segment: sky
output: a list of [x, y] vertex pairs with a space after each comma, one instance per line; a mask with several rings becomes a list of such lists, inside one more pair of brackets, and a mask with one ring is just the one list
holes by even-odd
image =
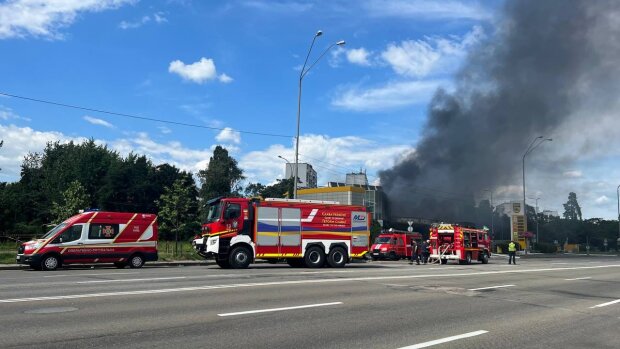
[[[343, 181], [347, 172], [365, 170], [371, 182], [379, 185], [377, 172], [395, 165], [412, 152], [424, 129], [428, 104], [438, 86], [451, 90], [453, 78], [470, 49], [493, 34], [501, 1], [404, 0], [317, 1], [65, 0], [0, 0], [0, 92], [127, 115], [173, 122], [167, 123], [46, 104], [0, 95], [0, 139], [5, 140], [0, 152], [0, 181], [18, 181], [21, 161], [28, 152], [41, 152], [47, 142], [93, 139], [124, 155], [130, 152], [147, 155], [155, 164], [167, 162], [194, 173], [206, 167], [215, 145], [223, 145], [238, 161], [248, 182], [272, 183], [284, 176], [285, 159], [293, 163], [299, 75], [315, 33], [320, 29], [323, 34], [316, 38], [309, 60], [309, 65], [326, 52], [304, 78], [301, 111], [299, 161], [313, 164], [321, 186], [328, 181]], [[588, 158], [564, 176], [575, 185], [585, 216], [615, 218], [615, 189], [610, 178], [611, 172], [618, 178], [614, 157]], [[547, 192], [532, 179], [530, 191], [541, 197], [539, 208], [561, 211], [569, 192]], [[496, 201], [518, 199], [507, 194], [497, 193]], [[341, 39], [347, 43], [343, 46], [331, 46]]]

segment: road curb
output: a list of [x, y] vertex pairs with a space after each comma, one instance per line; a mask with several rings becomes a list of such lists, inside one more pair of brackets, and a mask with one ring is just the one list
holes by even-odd
[[[145, 267], [170, 267], [193, 266], [207, 266], [214, 265], [214, 262], [200, 261], [193, 261], [189, 260], [187, 261], [181, 261], [159, 262], [149, 262], [145, 263]], [[0, 271], [7, 270], [26, 270], [30, 268], [30, 267], [26, 265], [10, 264], [0, 264]], [[75, 264], [68, 267], [74, 266], [78, 267], [89, 266], [97, 268], [102, 267], [109, 267], [111, 263], [103, 263], [99, 264]]]

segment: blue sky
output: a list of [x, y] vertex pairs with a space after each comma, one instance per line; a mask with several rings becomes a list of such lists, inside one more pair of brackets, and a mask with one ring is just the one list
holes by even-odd
[[[239, 162], [250, 182], [270, 183], [284, 175], [284, 163], [278, 155], [293, 161], [299, 71], [316, 30], [325, 33], [317, 39], [309, 62], [338, 40], [347, 40], [344, 48], [333, 48], [303, 80], [300, 162], [310, 162], [318, 172], [319, 182], [344, 179], [345, 172], [366, 169], [372, 182], [376, 180], [376, 171], [389, 167], [413, 150], [424, 124], [427, 103], [438, 86], [450, 89], [451, 79], [470, 48], [493, 33], [493, 19], [501, 2], [414, 0], [310, 1], [70, 0], [0, 1], [0, 92], [159, 119], [212, 127], [220, 130], [185, 127], [59, 107], [0, 96], [0, 138], [6, 142], [0, 153], [0, 181], [17, 181], [22, 158], [28, 151], [41, 151], [48, 141], [92, 138], [126, 155], [129, 151], [148, 155], [155, 163], [168, 162], [194, 172], [205, 167], [215, 145], [223, 144]], [[616, 215], [607, 206], [592, 213], [611, 217]], [[562, 197], [554, 197], [548, 208], [559, 210]], [[259, 136], [238, 131], [284, 135], [289, 137]], [[604, 195], [611, 201], [612, 193], [591, 197], [592, 202]]]

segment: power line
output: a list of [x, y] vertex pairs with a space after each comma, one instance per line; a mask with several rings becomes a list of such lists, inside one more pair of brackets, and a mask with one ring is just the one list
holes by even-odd
[[[57, 102], [29, 97], [16, 95], [0, 91], [0, 95], [13, 98], [62, 107], [87, 111], [124, 117], [147, 121], [190, 127], [222, 131], [227, 128], [223, 128], [213, 127], [188, 123], [167, 120], [135, 115], [92, 108]], [[275, 137], [290, 138], [294, 138], [293, 136], [287, 135], [268, 133], [248, 131], [233, 129], [233, 131], [246, 134]]]

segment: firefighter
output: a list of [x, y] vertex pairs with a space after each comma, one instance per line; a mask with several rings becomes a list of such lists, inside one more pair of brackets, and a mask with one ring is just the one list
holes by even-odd
[[509, 264], [514, 263], [516, 266], [516, 245], [514, 241], [510, 241], [510, 242], [508, 245], [509, 260]]
[[411, 249], [412, 253], [411, 256], [411, 260], [410, 264], [413, 264], [414, 260], [418, 266], [420, 264], [419, 247], [415, 240], [412, 239], [411, 242]]
[[430, 240], [426, 240], [428, 241], [423, 241], [420, 248], [421, 251], [420, 252], [422, 255], [422, 264], [427, 264], [428, 260], [428, 256], [430, 255], [429, 250], [429, 244]]

